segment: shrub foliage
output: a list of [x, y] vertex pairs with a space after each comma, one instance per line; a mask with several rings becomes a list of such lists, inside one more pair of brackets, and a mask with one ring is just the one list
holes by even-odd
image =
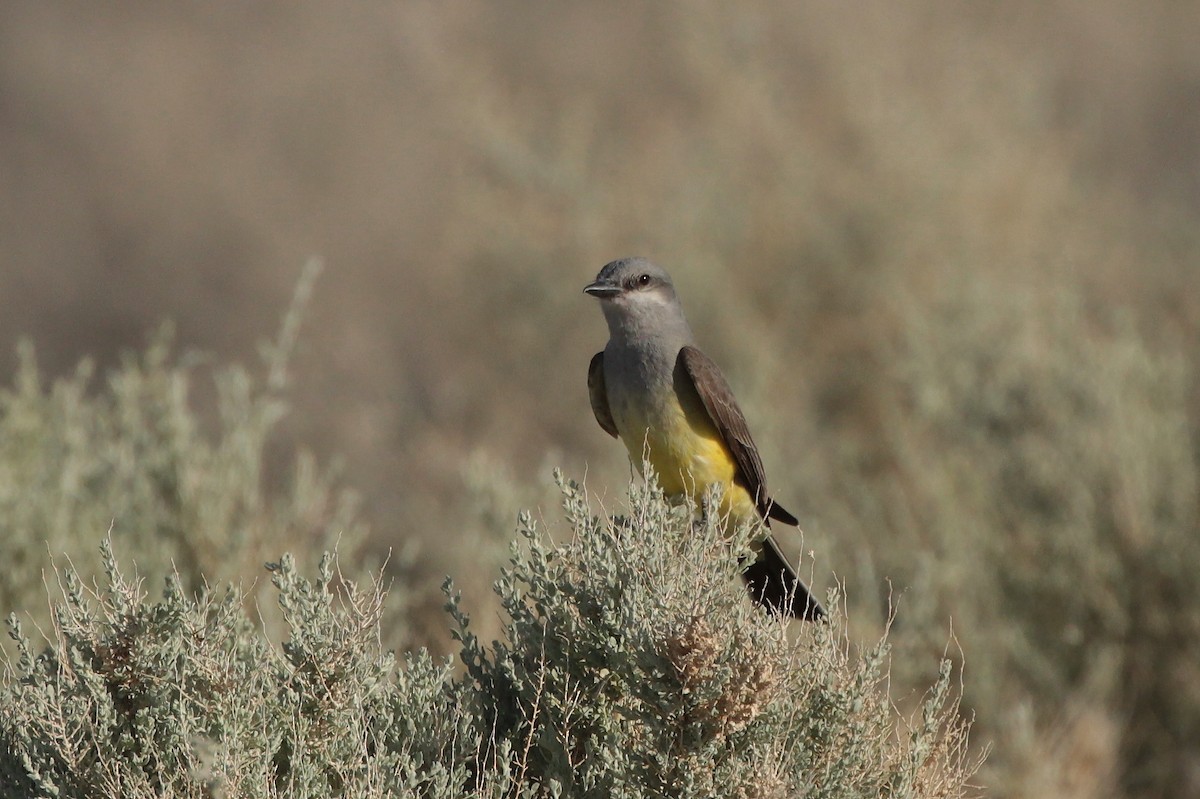
[[[32, 610], [45, 604], [43, 578], [51, 553], [70, 553], [73, 569], [86, 583], [102, 573], [94, 542], [107, 529], [117, 549], [135, 558], [140, 573], [157, 580], [172, 573], [188, 593], [203, 589], [206, 580], [257, 580], [263, 562], [287, 547], [303, 553], [325, 549], [353, 550], [365, 540], [366, 528], [358, 521], [357, 498], [305, 452], [289, 458], [270, 450], [269, 441], [286, 412], [287, 362], [316, 269], [309, 267], [276, 341], [263, 344], [263, 369], [254, 371], [237, 365], [213, 367], [201, 355], [173, 355], [170, 328], [163, 328], [142, 355], [128, 354], [100, 380], [87, 359], [69, 376], [51, 381], [42, 378], [30, 344], [19, 346], [19, 365], [12, 387], [0, 388], [0, 556], [6, 566], [0, 584], [0, 609]], [[213, 414], [203, 415], [195, 408], [203, 398], [212, 397]], [[45, 612], [37, 612], [33, 621], [46, 623]], [[263, 604], [269, 616], [274, 602]]]
[[693, 521], [691, 509], [671, 506], [652, 485], [635, 485], [626, 515], [594, 515], [580, 486], [562, 479], [567, 539], [556, 545], [528, 513], [521, 517], [511, 559], [495, 587], [506, 614], [501, 637], [486, 645], [475, 636], [466, 610], [449, 582], [447, 607], [461, 645], [461, 669], [416, 650], [398, 662], [380, 639], [386, 594], [381, 580], [355, 581], [342, 576], [332, 555], [321, 560], [315, 579], [303, 578], [289, 555], [268, 566], [288, 634], [274, 646], [246, 614], [240, 589], [186, 591], [178, 574], [167, 576], [161, 598], [151, 602], [138, 579], [124, 576], [108, 540], [101, 547], [104, 578], [89, 588], [69, 566], [61, 570], [62, 599], [53, 603], [53, 627], [41, 652], [12, 615], [8, 625], [18, 647], [6, 670], [0, 706], [0, 785], [7, 795], [83, 797], [332, 796], [568, 796], [591, 797], [960, 796], [970, 772], [965, 731], [948, 666], [911, 719], [898, 715], [887, 692], [887, 642], [852, 653], [841, 621], [792, 629], [751, 604], [735, 573], [754, 531], [726, 535], [715, 523]]

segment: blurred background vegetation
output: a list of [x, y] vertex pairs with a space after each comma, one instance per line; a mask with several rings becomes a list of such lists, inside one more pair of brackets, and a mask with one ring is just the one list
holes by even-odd
[[[291, 363], [290, 413], [270, 443], [266, 484], [292, 490], [296, 447], [310, 447], [360, 493], [373, 552], [402, 551], [407, 641], [449, 649], [437, 586], [449, 572], [478, 609], [486, 603], [518, 508], [555, 502], [549, 465], [586, 477], [594, 495], [620, 497], [629, 471], [623, 454], [592, 421], [583, 380], [588, 360], [606, 339], [601, 317], [579, 290], [608, 259], [635, 253], [671, 269], [702, 345], [726, 369], [756, 432], [777, 496], [805, 521], [788, 548], [807, 552], [818, 589], [844, 580], [853, 625], [867, 639], [896, 605], [894, 681], [928, 686], [946, 649], [966, 660], [964, 707], [976, 712], [975, 743], [993, 745], [980, 779], [996, 796], [1200, 796], [1200, 397], [1195, 364], [1200, 332], [1200, 29], [1194, 6], [1169, 0], [980, 4], [943, 2], [551, 3], [53, 4], [15, 1], [0, 22], [0, 326], [3, 384], [19, 384], [16, 339], [29, 336], [45, 377], [73, 375], [85, 355], [103, 376], [170, 318], [179, 347], [210, 352], [218, 362], [252, 361], [255, 342], [273, 335], [304, 261], [315, 252], [326, 261]], [[219, 381], [189, 384], [190, 401], [210, 416], [216, 451], [226, 438]], [[325, 510], [288, 532], [311, 528], [317, 550], [342, 516]], [[92, 553], [100, 528], [77, 545]]]

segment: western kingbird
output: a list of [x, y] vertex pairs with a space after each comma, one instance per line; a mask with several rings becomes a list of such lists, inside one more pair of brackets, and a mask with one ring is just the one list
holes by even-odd
[[[722, 485], [721, 513], [735, 520], [747, 520], [756, 514], [768, 528], [772, 519], [797, 526], [798, 520], [769, 497], [763, 464], [731, 389], [715, 363], [698, 349], [667, 271], [643, 258], [630, 258], [609, 262], [583, 291], [599, 300], [611, 335], [605, 349], [591, 359], [587, 383], [596, 420], [607, 433], [622, 440], [635, 467], [641, 472], [644, 457], [653, 466], [666, 496], [700, 499], [709, 484]], [[815, 620], [827, 615], [787, 561], [770, 534], [762, 542], [756, 561], [743, 573], [756, 602], [797, 619]]]

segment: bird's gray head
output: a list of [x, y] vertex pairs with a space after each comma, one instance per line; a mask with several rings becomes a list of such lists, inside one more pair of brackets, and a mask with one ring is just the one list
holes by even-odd
[[691, 335], [672, 282], [666, 270], [644, 258], [632, 257], [614, 261], [604, 266], [593, 282], [584, 288], [585, 293], [599, 299], [612, 336], [640, 339], [650, 336], [668, 336], [690, 340]]

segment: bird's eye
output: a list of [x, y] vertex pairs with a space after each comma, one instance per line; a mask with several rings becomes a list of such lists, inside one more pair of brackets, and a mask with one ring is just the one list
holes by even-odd
[[648, 274], [643, 274], [638, 277], [637, 282], [638, 286], [643, 287], [648, 286], [651, 281], [651, 276]]

